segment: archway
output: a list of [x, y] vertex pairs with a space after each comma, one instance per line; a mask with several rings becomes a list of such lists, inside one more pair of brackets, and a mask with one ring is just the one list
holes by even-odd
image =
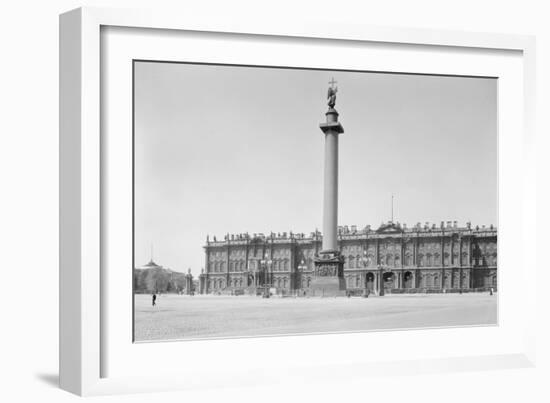
[[394, 273], [392, 272], [387, 272], [383, 274], [384, 288], [385, 289], [392, 290], [390, 289], [394, 288]]
[[369, 272], [366, 276], [366, 287], [369, 291], [373, 291], [374, 289], [374, 281], [375, 277], [373, 273]]
[[407, 270], [404, 274], [403, 279], [404, 283], [403, 286], [405, 289], [414, 288], [413, 285], [413, 276], [412, 272], [408, 271]]

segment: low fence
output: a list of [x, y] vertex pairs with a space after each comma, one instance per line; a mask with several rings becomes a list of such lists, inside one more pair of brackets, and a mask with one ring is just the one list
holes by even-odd
[[[284, 289], [277, 289], [274, 293], [272, 288], [258, 287], [259, 288], [250, 287], [242, 289], [227, 289], [212, 291], [208, 293], [212, 295], [227, 295], [240, 296], [238, 295], [265, 296], [266, 294], [277, 297], [296, 297], [321, 296], [318, 291], [317, 296], [314, 290], [306, 289], [297, 289], [292, 290]], [[493, 292], [497, 292], [497, 287], [479, 287], [477, 288], [466, 288], [462, 289], [452, 288], [443, 289], [439, 288], [411, 288], [385, 289], [384, 294], [418, 294], [469, 293]], [[379, 293], [375, 290], [367, 290], [363, 288], [352, 288], [346, 290], [346, 295], [351, 296], [377, 295]]]
[[430, 294], [453, 293], [468, 293], [491, 292], [491, 290], [494, 292], [498, 291], [496, 287], [482, 287], [478, 288], [465, 288], [461, 289], [453, 288], [448, 288], [444, 289], [438, 288], [421, 288], [399, 289], [386, 289], [384, 293], [393, 294], [413, 294], [417, 293]]

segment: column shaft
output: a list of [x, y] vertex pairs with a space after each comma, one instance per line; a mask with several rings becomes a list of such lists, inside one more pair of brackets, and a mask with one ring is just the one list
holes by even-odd
[[328, 131], [325, 136], [325, 155], [324, 178], [323, 230], [323, 234], [322, 251], [337, 250], [337, 220], [338, 198], [338, 133], [332, 131]]

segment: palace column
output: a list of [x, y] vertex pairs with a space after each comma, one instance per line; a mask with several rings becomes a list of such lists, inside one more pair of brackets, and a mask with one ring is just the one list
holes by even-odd
[[344, 259], [338, 248], [337, 237], [338, 187], [338, 136], [344, 132], [343, 126], [338, 122], [339, 113], [334, 109], [337, 88], [330, 86], [329, 91], [329, 108], [326, 114], [326, 122], [319, 125], [325, 136], [324, 165], [323, 223], [323, 231], [322, 248], [315, 260], [315, 276], [312, 282], [312, 289], [321, 291], [324, 296], [345, 294], [346, 289], [343, 274], [343, 267]]
[[442, 230], [441, 243], [441, 271], [440, 278], [441, 276], [440, 283], [440, 289], [444, 290], [445, 286], [444, 282], [445, 280], [445, 255], [445, 232], [446, 231]]
[[337, 121], [338, 113], [335, 110], [327, 112], [327, 123], [320, 126], [325, 135], [324, 177], [323, 219], [323, 229], [322, 252], [337, 251], [337, 221], [338, 199], [338, 134], [344, 131], [341, 126]]
[[[205, 264], [204, 269], [201, 270], [201, 275], [199, 276], [200, 284], [200, 293], [203, 294], [207, 294], [208, 292], [208, 274], [210, 273], [211, 269], [210, 253], [209, 242], [209, 238], [207, 235], [207, 244], [205, 248]], [[205, 269], [206, 273], [203, 273]]]

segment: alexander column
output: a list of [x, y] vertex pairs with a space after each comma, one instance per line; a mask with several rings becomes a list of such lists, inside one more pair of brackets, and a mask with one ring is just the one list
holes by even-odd
[[315, 294], [326, 296], [345, 295], [346, 288], [343, 273], [344, 258], [340, 253], [337, 242], [338, 189], [338, 136], [345, 131], [337, 119], [339, 115], [335, 108], [337, 88], [333, 78], [329, 83], [330, 85], [327, 96], [329, 109], [326, 113], [326, 122], [319, 125], [325, 136], [324, 181], [323, 216], [323, 230], [322, 249], [315, 259], [315, 276], [312, 282], [311, 287]]

